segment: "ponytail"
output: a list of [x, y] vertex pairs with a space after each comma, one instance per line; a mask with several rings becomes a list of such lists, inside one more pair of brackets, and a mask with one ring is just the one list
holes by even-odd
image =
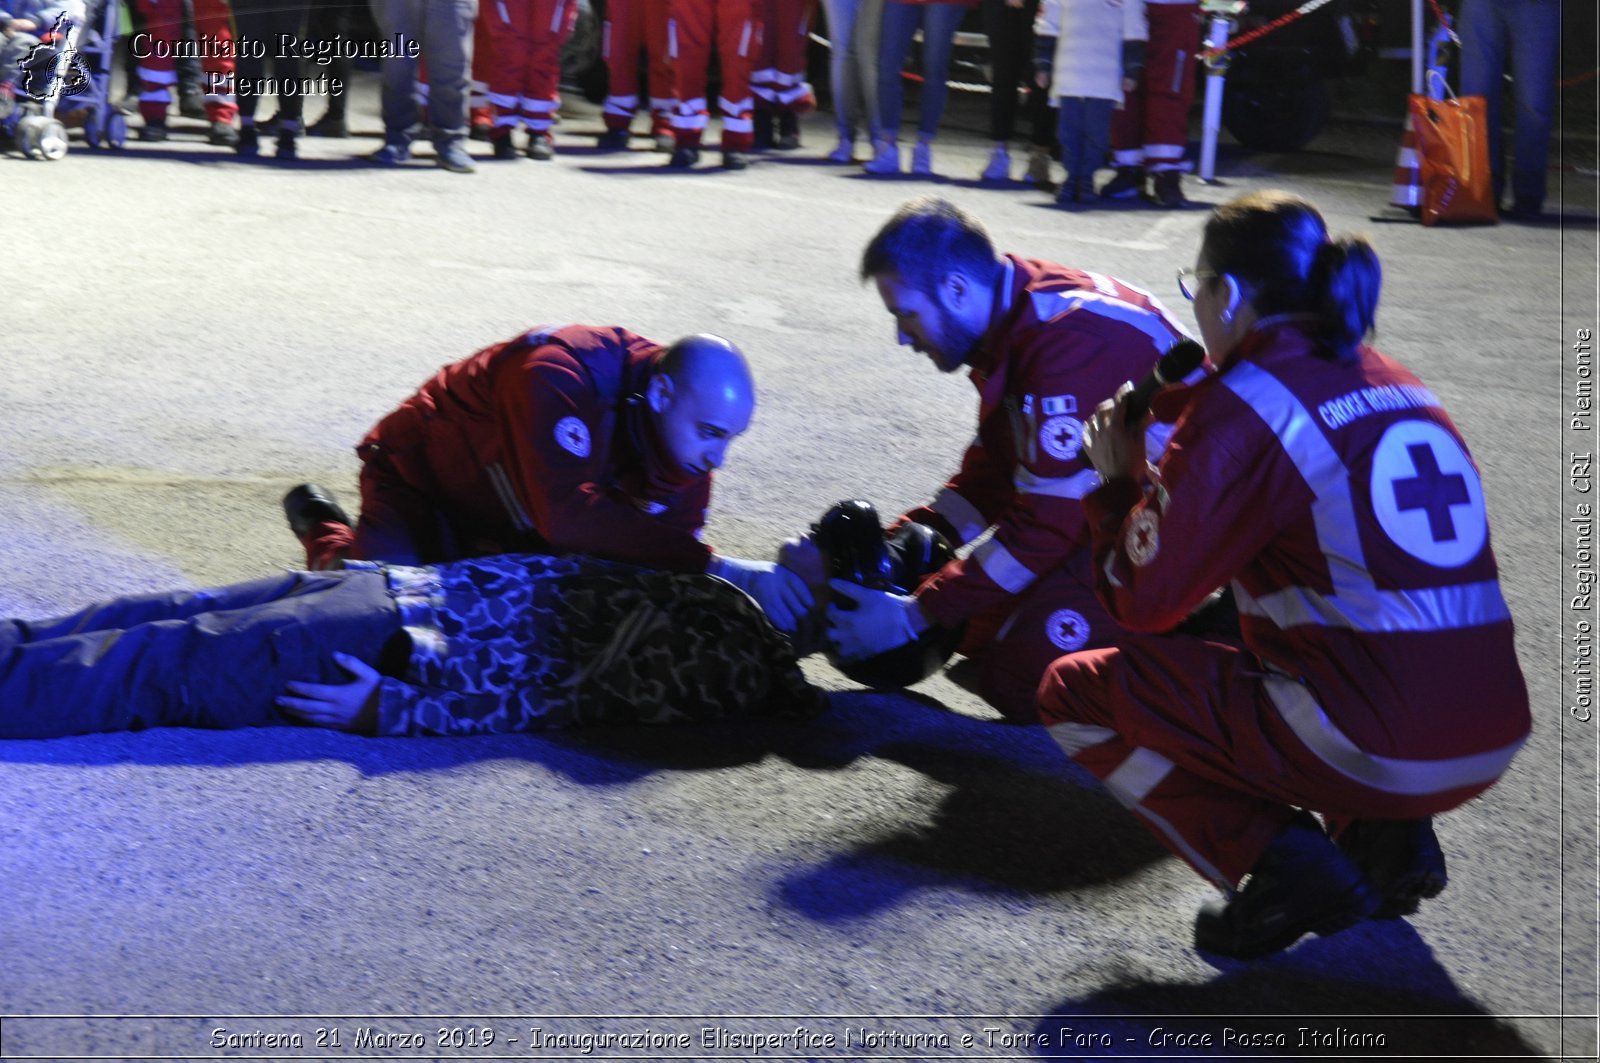
[[1319, 245], [1308, 279], [1308, 294], [1320, 319], [1318, 335], [1339, 360], [1351, 360], [1356, 349], [1373, 331], [1381, 283], [1381, 268], [1374, 248], [1364, 236], [1345, 235]]
[[1249, 301], [1259, 316], [1310, 314], [1318, 320], [1312, 331], [1321, 342], [1322, 355], [1348, 361], [1373, 329], [1381, 284], [1381, 269], [1375, 250], [1364, 236], [1344, 236], [1331, 241], [1322, 215], [1306, 200], [1278, 190], [1250, 193], [1217, 207], [1205, 228], [1204, 253], [1211, 270], [1232, 275], [1247, 287]]

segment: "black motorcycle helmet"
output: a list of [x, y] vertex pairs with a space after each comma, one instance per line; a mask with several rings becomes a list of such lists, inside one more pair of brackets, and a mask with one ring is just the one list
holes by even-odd
[[[813, 540], [827, 560], [830, 576], [872, 589], [911, 595], [925, 578], [956, 557], [952, 546], [936, 529], [919, 523], [906, 523], [886, 539], [876, 507], [863, 499], [836, 502], [813, 527]], [[914, 641], [873, 657], [843, 663], [831, 648], [826, 655], [831, 664], [851, 680], [874, 689], [899, 689], [921, 681], [940, 669], [959, 645], [964, 626], [949, 628], [935, 624]]]

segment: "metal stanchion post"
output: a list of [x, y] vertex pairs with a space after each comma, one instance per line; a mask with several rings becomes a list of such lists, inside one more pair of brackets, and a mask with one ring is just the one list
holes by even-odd
[[1209, 19], [1207, 32], [1203, 45], [1207, 72], [1199, 178], [1205, 183], [1215, 183], [1215, 165], [1217, 140], [1220, 133], [1224, 86], [1229, 57], [1225, 47], [1232, 33], [1234, 21], [1246, 8], [1244, 0], [1205, 0], [1201, 8]]

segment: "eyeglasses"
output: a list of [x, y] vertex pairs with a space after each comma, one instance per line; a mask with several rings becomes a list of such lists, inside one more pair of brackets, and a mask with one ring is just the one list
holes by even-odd
[[1199, 284], [1205, 281], [1214, 279], [1222, 274], [1211, 270], [1198, 270], [1190, 268], [1185, 268], [1177, 271], [1177, 283], [1180, 291], [1187, 300], [1192, 301], [1196, 298]]

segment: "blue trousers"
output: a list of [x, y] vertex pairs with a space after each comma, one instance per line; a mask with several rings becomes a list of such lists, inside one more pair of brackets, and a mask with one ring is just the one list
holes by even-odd
[[903, 86], [901, 74], [919, 25], [923, 31], [922, 72], [924, 81], [921, 87], [919, 137], [932, 140], [937, 134], [948, 91], [947, 81], [953, 52], [954, 35], [967, 9], [963, 4], [938, 2], [924, 4], [904, 3], [889, 0], [884, 6], [878, 70], [880, 128], [885, 139], [894, 140], [901, 125], [903, 105]]
[[1558, 0], [1463, 0], [1459, 19], [1461, 79], [1460, 94], [1485, 96], [1493, 188], [1498, 202], [1505, 187], [1502, 92], [1506, 63], [1510, 60], [1514, 94], [1512, 192], [1514, 200], [1538, 207], [1545, 198], [1548, 155], [1556, 97], [1556, 77], [1561, 5]]
[[1059, 124], [1058, 137], [1061, 147], [1061, 158], [1066, 171], [1066, 188], [1076, 184], [1087, 190], [1091, 187], [1094, 172], [1106, 162], [1109, 143], [1113, 101], [1101, 98], [1063, 97], [1059, 99]]
[[385, 576], [374, 570], [300, 572], [216, 589], [123, 597], [47, 622], [0, 620], [0, 738], [39, 738], [166, 725], [225, 728], [293, 723], [273, 703], [291, 679], [338, 683], [349, 678], [331, 659], [338, 650], [380, 667], [405, 650], [399, 612], [389, 595]]

